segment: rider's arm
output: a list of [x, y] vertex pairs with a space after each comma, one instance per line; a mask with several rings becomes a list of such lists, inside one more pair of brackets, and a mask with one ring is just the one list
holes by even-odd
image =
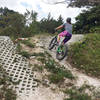
[[64, 25], [61, 25], [56, 28], [54, 29], [58, 30], [64, 27], [62, 26]]

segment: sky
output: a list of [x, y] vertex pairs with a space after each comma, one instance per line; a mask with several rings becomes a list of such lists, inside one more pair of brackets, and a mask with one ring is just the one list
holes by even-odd
[[64, 4], [58, 4], [54, 5], [48, 4], [44, 2], [42, 1], [44, 0], [0, 0], [0, 7], [6, 7], [13, 10], [18, 12], [22, 14], [24, 14], [26, 11], [26, 9], [30, 11], [32, 10], [38, 13], [38, 20], [40, 20], [45, 17], [45, 19], [48, 15], [50, 11], [52, 17], [55, 19], [57, 19], [59, 16], [60, 15], [63, 17], [64, 21], [65, 21], [67, 17], [71, 17], [72, 19], [73, 24], [75, 21], [75, 17], [83, 10], [79, 8], [67, 8], [67, 4], [66, 3]]

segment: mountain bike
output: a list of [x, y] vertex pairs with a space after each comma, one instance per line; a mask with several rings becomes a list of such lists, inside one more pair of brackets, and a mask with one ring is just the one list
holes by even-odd
[[56, 51], [56, 57], [58, 60], [62, 60], [67, 56], [68, 50], [68, 46], [67, 45], [62, 43], [62, 40], [60, 45], [59, 43], [58, 45], [57, 40], [57, 36], [54, 36], [51, 40], [49, 44], [49, 45], [48, 49], [51, 50], [55, 47], [57, 48]]

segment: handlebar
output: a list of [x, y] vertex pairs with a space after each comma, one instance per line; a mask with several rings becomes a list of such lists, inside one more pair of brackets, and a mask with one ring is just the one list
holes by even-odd
[[58, 31], [55, 29], [54, 29], [52, 33], [53, 34]]

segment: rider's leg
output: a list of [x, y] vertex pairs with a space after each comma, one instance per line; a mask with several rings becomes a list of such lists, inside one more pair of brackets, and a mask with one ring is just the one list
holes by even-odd
[[60, 33], [57, 38], [57, 42], [59, 43], [61, 37], [62, 37], [66, 36], [67, 32], [65, 31], [64, 31]]
[[64, 39], [63, 41], [63, 45], [64, 44], [70, 40], [72, 36], [71, 34], [67, 34]]
[[60, 36], [58, 35], [57, 40], [58, 44], [60, 40]]

